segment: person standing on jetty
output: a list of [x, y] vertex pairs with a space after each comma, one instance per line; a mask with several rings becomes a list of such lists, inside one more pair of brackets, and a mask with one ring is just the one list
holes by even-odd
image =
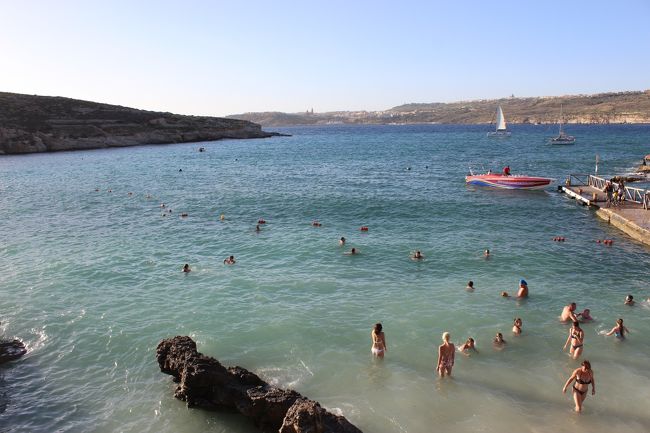
[[454, 344], [450, 342], [450, 333], [445, 331], [442, 335], [443, 344], [439, 346], [438, 355], [437, 367], [436, 369], [441, 377], [444, 377], [445, 375], [450, 376], [452, 372], [453, 367], [455, 358], [455, 348]]
[[565, 384], [563, 388], [563, 393], [565, 393], [569, 385], [575, 380], [575, 382], [572, 387], [573, 389], [573, 396], [575, 404], [575, 412], [581, 412], [583, 403], [585, 399], [590, 383], [592, 386], [592, 390], [591, 394], [595, 396], [595, 381], [593, 372], [591, 368], [591, 364], [588, 360], [584, 360], [581, 365], [581, 367], [575, 370]]
[[382, 329], [383, 328], [381, 323], [376, 323], [373, 328], [371, 332], [371, 338], [372, 342], [371, 353], [375, 356], [379, 358], [383, 358], [387, 349], [385, 338], [385, 335]]
[[606, 207], [610, 207], [612, 202], [613, 194], [614, 189], [612, 184], [611, 181], [606, 181], [603, 191], [606, 193]]
[[577, 307], [576, 303], [572, 302], [571, 304], [567, 305], [564, 307], [560, 317], [560, 321], [565, 322], [571, 321], [572, 322], [577, 322], [578, 320], [576, 314], [574, 313]]

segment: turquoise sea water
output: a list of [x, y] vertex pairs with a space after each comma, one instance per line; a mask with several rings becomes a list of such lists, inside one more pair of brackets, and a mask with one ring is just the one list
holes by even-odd
[[[366, 432], [638, 432], [650, 430], [647, 402], [650, 397], [650, 308], [646, 302], [631, 308], [621, 304], [628, 292], [640, 301], [650, 296], [650, 250], [599, 220], [592, 211], [555, 192], [555, 185], [542, 192], [497, 191], [464, 186], [468, 163], [496, 170], [509, 163], [513, 172], [554, 177], [560, 184], [569, 172], [592, 172], [596, 153], [600, 155], [599, 173], [628, 173], [650, 149], [650, 126], [571, 126], [567, 132], [579, 137], [576, 146], [553, 147], [543, 141], [557, 132], [544, 126], [515, 126], [511, 140], [487, 139], [485, 126], [342, 126], [285, 128], [293, 137], [0, 157], [0, 329], [4, 337], [21, 337], [31, 352], [17, 362], [0, 367], [0, 432], [253, 432], [257, 429], [239, 415], [190, 410], [174, 398], [171, 378], [159, 372], [154, 351], [161, 338], [190, 334], [202, 351], [228, 365], [243, 365], [275, 385], [293, 388], [347, 418]], [[565, 380], [578, 364], [561, 351], [568, 329], [556, 320], [564, 304], [575, 301], [598, 319], [587, 325], [584, 357], [592, 361], [597, 385], [596, 397], [588, 396], [583, 415], [575, 416], [571, 396], [560, 393]], [[481, 353], [470, 357], [458, 356], [452, 381], [434, 377], [435, 354], [444, 330], [458, 343], [473, 335]], [[389, 350], [383, 363], [371, 359], [369, 330], [376, 321], [383, 322]], [[600, 335], [621, 316], [632, 333], [624, 343]], [[524, 302], [499, 298], [501, 290], [515, 292], [520, 278], [528, 280], [531, 296]], [[509, 344], [504, 351], [493, 351], [490, 340], [500, 330]], [[523, 336], [515, 338], [510, 332], [514, 316], [523, 318]], [[427, 258], [419, 263], [408, 258], [418, 248]], [[268, 221], [259, 234], [253, 229], [259, 217]], [[615, 240], [611, 248], [594, 242], [605, 237]], [[238, 261], [233, 267], [221, 263], [231, 253]], [[342, 254], [353, 246], [362, 252], [356, 257]], [[477, 288], [471, 294], [463, 289], [470, 278]], [[188, 262], [194, 271], [186, 275], [179, 270]], [[349, 239], [344, 249], [336, 243], [342, 235]], [[494, 253], [488, 261], [481, 256], [486, 247]], [[553, 236], [566, 236], [565, 243], [552, 242]], [[164, 217], [161, 202], [173, 211]], [[310, 225], [315, 218], [323, 224], [319, 229]]]

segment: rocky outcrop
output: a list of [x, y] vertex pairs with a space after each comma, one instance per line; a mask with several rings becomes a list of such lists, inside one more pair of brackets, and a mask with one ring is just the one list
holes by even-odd
[[248, 121], [212, 117], [186, 116], [168, 113], [141, 110], [125, 107], [66, 98], [28, 95], [0, 92], [0, 154], [28, 153], [67, 150], [74, 150], [129, 146], [148, 144], [162, 144], [207, 141], [229, 138], [260, 138], [269, 137], [277, 134], [263, 131], [259, 125]]
[[177, 336], [160, 342], [157, 348], [157, 361], [162, 372], [173, 376], [177, 386], [174, 393], [175, 397], [186, 402], [189, 407], [196, 407], [211, 410], [228, 410], [237, 411], [253, 420], [254, 424], [264, 432], [297, 433], [360, 433], [362, 432], [343, 417], [335, 415], [324, 409], [316, 402], [303, 397], [296, 391], [279, 389], [268, 384], [256, 375], [241, 367], [225, 367], [214, 358], [203, 355], [197, 351], [195, 342], [189, 336]]
[[26, 354], [27, 350], [25, 346], [21, 341], [17, 340], [10, 341], [0, 341], [0, 365], [5, 363], [19, 358]]

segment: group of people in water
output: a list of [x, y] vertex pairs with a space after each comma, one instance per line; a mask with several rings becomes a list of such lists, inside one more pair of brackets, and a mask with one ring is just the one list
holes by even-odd
[[[559, 318], [561, 322], [571, 323], [563, 349], [566, 350], [569, 346], [569, 355], [574, 359], [578, 359], [582, 355], [585, 341], [585, 333], [579, 323], [593, 321], [588, 308], [576, 314], [577, 304], [573, 302], [564, 306]], [[455, 360], [456, 351], [465, 355], [478, 352], [474, 338], [470, 337], [457, 348], [451, 341], [450, 332], [443, 332], [442, 337], [442, 343], [438, 348], [438, 352], [435, 370], [440, 377], [451, 376]], [[562, 388], [564, 394], [571, 384], [576, 412], [581, 412], [590, 384], [591, 386], [591, 394], [595, 395], [595, 382], [594, 373], [588, 360], [583, 360], [579, 368], [575, 369]], [[373, 356], [383, 359], [387, 351], [386, 337], [381, 323], [376, 323], [371, 332], [371, 352]], [[614, 327], [604, 336], [615, 335], [618, 339], [623, 340], [629, 331], [623, 324], [623, 318], [618, 318]], [[502, 350], [507, 344], [501, 332], [497, 332], [492, 342], [495, 350]], [[519, 316], [513, 319], [512, 334], [519, 337], [523, 331], [523, 321]], [[635, 303], [632, 295], [627, 295], [624, 304], [632, 307]], [[528, 296], [527, 284], [524, 279], [520, 281], [520, 290], [525, 286], [525, 296]], [[468, 282], [467, 289], [474, 289], [473, 280]]]

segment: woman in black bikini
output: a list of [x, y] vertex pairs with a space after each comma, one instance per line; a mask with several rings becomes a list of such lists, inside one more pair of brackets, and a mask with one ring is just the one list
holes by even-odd
[[592, 390], [591, 394], [595, 396], [595, 381], [593, 372], [589, 361], [585, 360], [581, 363], [581, 367], [575, 370], [565, 384], [563, 388], [563, 393], [565, 393], [569, 385], [575, 380], [575, 382], [572, 387], [573, 389], [573, 396], [575, 404], [575, 412], [581, 412], [583, 403], [586, 397], [590, 383], [592, 386]]
[[575, 321], [569, 330], [569, 334], [564, 346], [563, 349], [564, 351], [570, 343], [570, 348], [569, 352], [573, 359], [579, 358], [583, 351], [583, 347], [585, 334], [584, 331], [580, 327], [579, 322]]

